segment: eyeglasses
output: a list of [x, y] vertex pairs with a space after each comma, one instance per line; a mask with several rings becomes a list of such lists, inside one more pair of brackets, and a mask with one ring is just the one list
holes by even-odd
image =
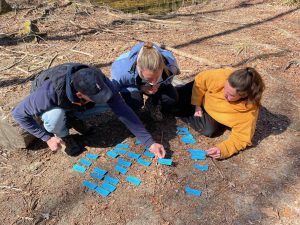
[[155, 83], [152, 83], [148, 81], [143, 79], [142, 81], [145, 83], [144, 86], [151, 87], [158, 86], [166, 82], [175, 76], [173, 75], [172, 75], [168, 77], [164, 80], [163, 80], [161, 76], [159, 80], [159, 81]]

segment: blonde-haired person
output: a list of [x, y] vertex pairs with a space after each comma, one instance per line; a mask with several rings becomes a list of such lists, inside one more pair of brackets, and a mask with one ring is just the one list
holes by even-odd
[[231, 68], [210, 70], [199, 73], [195, 78], [195, 80], [177, 89], [179, 94], [179, 106], [183, 120], [189, 124], [197, 131], [206, 136], [212, 137], [217, 132], [227, 127], [231, 128], [231, 133], [228, 139], [207, 150], [207, 154], [213, 158], [218, 159], [222, 159], [227, 158], [250, 145], [255, 131], [256, 125], [262, 94], [265, 88], [264, 83], [259, 73], [253, 68], [248, 67], [243, 69], [234, 70]]
[[136, 45], [129, 51], [120, 55], [112, 65], [112, 80], [115, 86], [120, 92], [126, 103], [137, 113], [144, 105], [144, 100], [143, 95], [149, 96], [148, 102], [150, 103], [148, 109], [150, 111], [150, 115], [156, 120], [162, 120], [162, 116], [161, 112], [167, 112], [171, 107], [177, 103], [178, 95], [176, 90], [171, 83], [174, 76], [180, 73], [176, 60], [171, 52], [149, 42], [145, 43], [141, 42]]

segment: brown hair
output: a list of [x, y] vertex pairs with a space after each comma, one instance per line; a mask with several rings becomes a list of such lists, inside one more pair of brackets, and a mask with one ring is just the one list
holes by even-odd
[[169, 73], [166, 67], [164, 59], [160, 52], [152, 45], [154, 44], [150, 42], [146, 42], [143, 47], [140, 51], [138, 55], [137, 62], [137, 66], [139, 70], [143, 70], [146, 69], [151, 71], [155, 71], [159, 69], [161, 69], [165, 70], [165, 71], [168, 75]]
[[247, 68], [241, 69], [235, 71], [229, 76], [228, 81], [230, 85], [231, 86], [236, 89], [237, 93], [241, 96], [247, 96], [248, 101], [257, 105], [260, 105], [261, 97], [262, 99], [262, 94], [265, 88], [265, 85], [260, 75], [254, 68], [248, 67]]

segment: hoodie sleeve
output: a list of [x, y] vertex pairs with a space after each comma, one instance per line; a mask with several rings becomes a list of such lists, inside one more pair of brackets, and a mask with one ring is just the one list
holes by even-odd
[[108, 102], [109, 107], [111, 108], [113, 112], [117, 115], [120, 120], [136, 137], [139, 140], [148, 148], [149, 147], [155, 142], [150, 134], [145, 128], [141, 121], [140, 120], [134, 112], [125, 102], [118, 92], [114, 89], [113, 85], [106, 77], [106, 84], [110, 87], [113, 92], [113, 96], [112, 97]]
[[191, 104], [197, 106], [201, 106], [202, 104], [203, 98], [208, 89], [207, 84], [207, 77], [205, 73], [206, 72], [201, 72], [203, 73], [199, 73], [195, 78], [195, 79], [192, 91]]
[[[257, 110], [248, 113], [248, 116], [244, 115], [243, 116], [243, 120], [232, 128], [231, 133], [228, 139], [224, 141], [217, 145], [217, 146], [221, 151], [221, 158], [227, 158], [231, 156], [241, 150], [245, 149], [246, 147], [251, 145], [251, 141], [255, 131], [258, 114], [258, 109], [255, 109]], [[242, 119], [242, 116], [241, 118], [237, 118], [237, 120]]]
[[20, 126], [28, 132], [36, 137], [45, 141], [49, 140], [52, 135], [45, 130], [43, 126], [41, 126], [36, 122], [35, 117], [40, 116], [40, 115], [54, 106], [53, 102], [55, 102], [56, 96], [54, 89], [52, 87], [52, 83], [49, 81], [28, 96], [21, 102], [16, 106], [12, 112], [13, 118], [18, 122]]

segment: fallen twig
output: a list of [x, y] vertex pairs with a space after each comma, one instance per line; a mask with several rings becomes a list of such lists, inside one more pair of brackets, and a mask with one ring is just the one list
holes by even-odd
[[215, 161], [211, 158], [212, 163], [213, 163], [221, 176], [224, 181], [226, 179], [224, 175], [217, 165]]
[[285, 70], [289, 69], [293, 64], [296, 65], [300, 66], [300, 60], [291, 60], [293, 61], [289, 61], [287, 65], [284, 69]]
[[214, 21], [219, 22], [228, 23], [232, 24], [247, 25], [247, 23], [231, 22], [233, 21], [220, 20], [205, 16], [201, 15], [202, 16], [198, 16], [198, 17]]
[[94, 57], [92, 54], [81, 51], [73, 49], [70, 49], [71, 51], [82, 54], [92, 57]]
[[27, 53], [25, 56], [20, 59], [20, 60], [16, 62], [11, 65], [8, 66], [1, 69], [0, 70], [1, 73], [3, 71], [9, 69], [15, 66], [25, 59], [27, 57]]
[[29, 72], [17, 66], [15, 68], [18, 70], [27, 74], [31, 74]]
[[22, 191], [22, 189], [17, 188], [10, 186], [0, 186], [0, 189], [8, 189], [18, 191]]
[[160, 45], [162, 44], [156, 43], [155, 44], [164, 48], [176, 54], [183, 56], [187, 58], [190, 58], [195, 60], [205, 65], [216, 67], [218, 68], [222, 66], [221, 65], [210, 61], [207, 59], [196, 56], [179, 50], [171, 47]]
[[235, 63], [228, 66], [235, 67], [241, 66], [243, 65], [254, 61], [258, 59], [264, 59], [270, 57], [278, 57], [282, 56], [286, 53], [290, 51], [287, 50], [282, 50], [277, 52], [271, 53], [266, 53], [250, 57], [247, 59], [245, 59], [237, 63]]
[[47, 67], [47, 69], [49, 69], [57, 56], [58, 56], [58, 53], [56, 53], [52, 58], [49, 63]]

